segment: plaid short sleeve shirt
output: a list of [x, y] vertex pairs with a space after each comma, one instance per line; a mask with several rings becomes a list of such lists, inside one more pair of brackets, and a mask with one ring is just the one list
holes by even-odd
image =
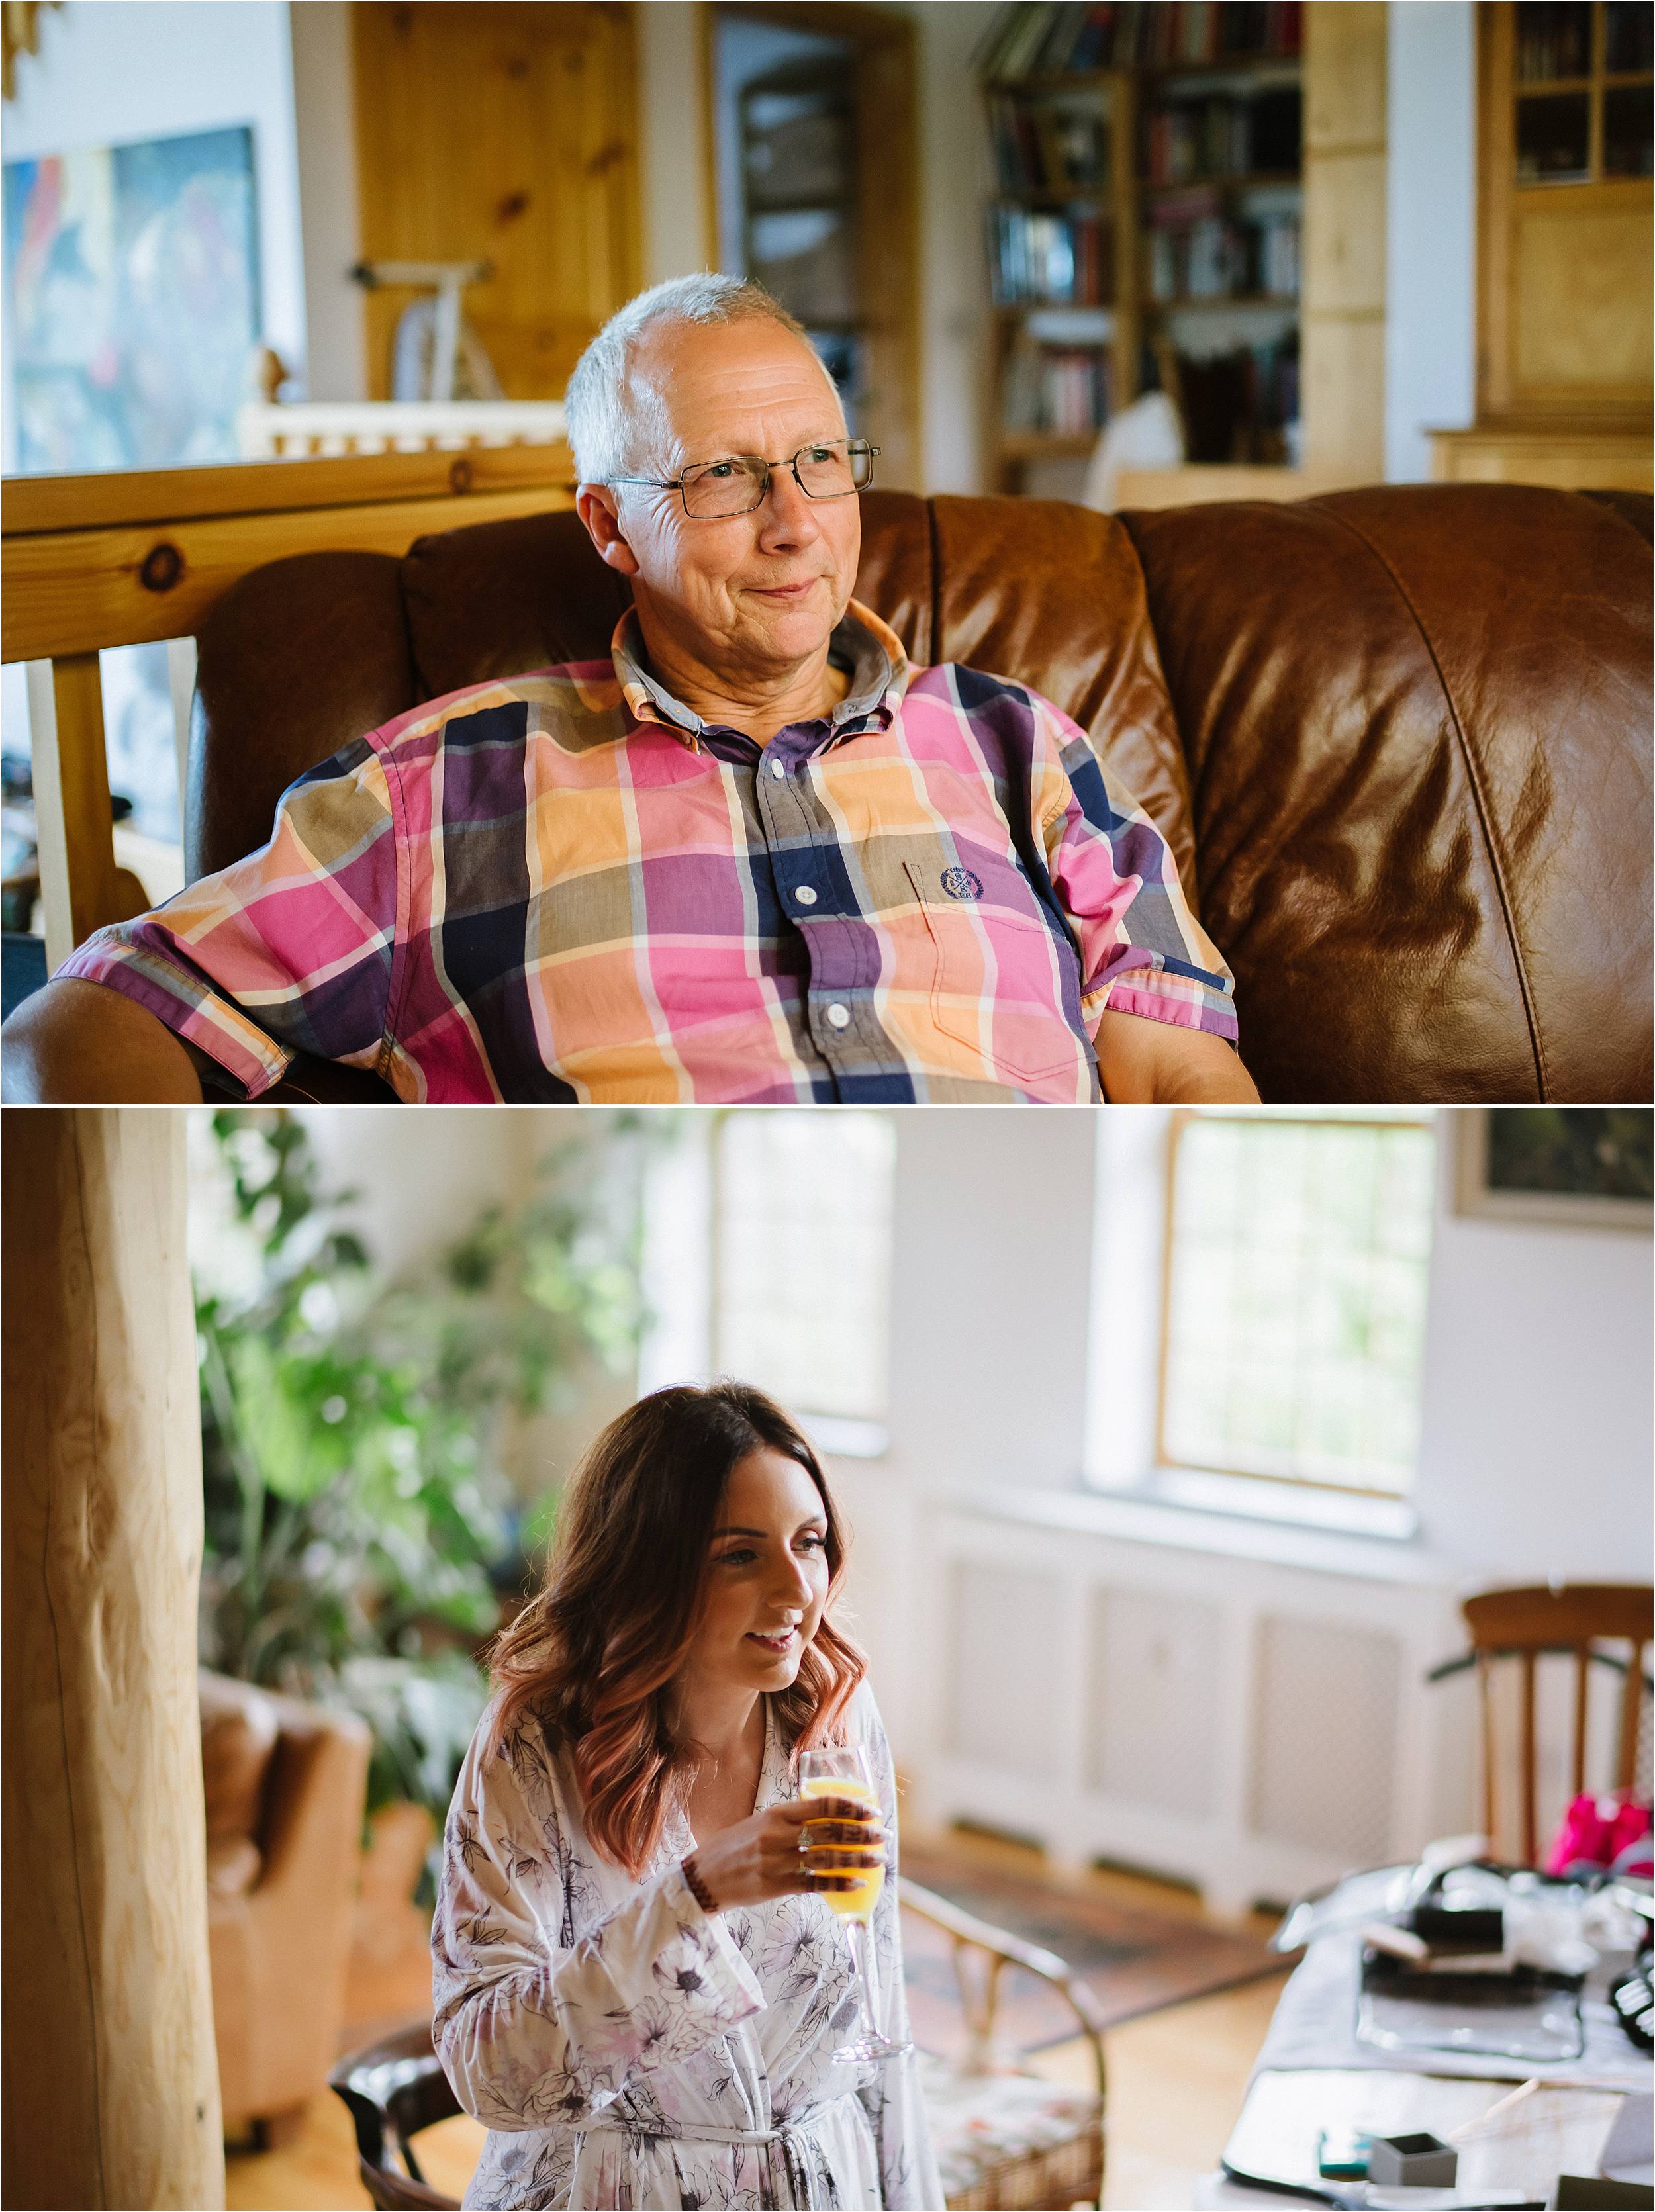
[[1094, 1101], [1100, 1097], [1093, 1040], [1104, 1008], [1235, 1038], [1232, 978], [1187, 907], [1168, 848], [1145, 814], [1103, 769], [1080, 728], [1027, 687], [951, 663], [914, 672], [890, 628], [854, 602], [831, 644], [848, 690], [830, 716], [787, 727], [765, 744], [698, 720], [652, 677], [630, 612], [617, 628], [610, 659], [470, 687], [400, 716], [342, 750], [283, 793], [269, 845], [143, 917], [92, 937], [59, 971], [120, 988], [214, 1060], [251, 1098], [271, 1088], [299, 1050], [376, 1072], [409, 1101], [613, 1103]]

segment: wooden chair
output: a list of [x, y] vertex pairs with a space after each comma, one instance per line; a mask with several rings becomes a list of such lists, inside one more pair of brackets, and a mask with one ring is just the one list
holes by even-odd
[[[902, 1907], [950, 1936], [954, 1971], [968, 2031], [966, 2050], [951, 2063], [924, 2057], [921, 2071], [948, 2212], [1024, 2212], [1024, 2208], [1099, 2206], [1103, 2192], [1106, 2079], [1102, 2014], [1089, 1989], [1059, 1956], [986, 1923], [906, 1877], [897, 1883]], [[1072, 2012], [1090, 2049], [1095, 2091], [1062, 2090], [1025, 2072], [995, 2036], [995, 2016], [1001, 1984], [1008, 1966], [1025, 1971], [1051, 1987]]]
[[[411, 2140], [417, 2131], [459, 2113], [461, 2109], [433, 2047], [429, 2019], [421, 2019], [339, 2061], [329, 2076], [329, 2085], [348, 2106], [356, 2129], [361, 2179], [373, 2205], [380, 2208], [453, 2208], [455, 2201], [435, 2191], [425, 2181]], [[386, 2140], [394, 2140], [394, 2164]]]
[[[950, 2212], [1023, 2212], [1023, 2209], [1098, 2205], [1103, 2187], [1104, 2063], [1101, 2015], [1091, 1994], [1058, 1956], [981, 1922], [905, 1878], [899, 1883], [902, 1906], [949, 1934], [969, 2033], [965, 2053], [955, 2063], [925, 2059], [922, 2075]], [[436, 2209], [453, 2205], [425, 2182], [411, 2137], [461, 2110], [433, 2049], [429, 2021], [421, 2020], [342, 2059], [330, 2075], [330, 2085], [348, 2106], [356, 2127], [362, 2183], [374, 2207]], [[1091, 2047], [1096, 2092], [1059, 2088], [1022, 2072], [995, 2042], [995, 2019], [1000, 1983], [1007, 1966], [1021, 1968], [1055, 1988], [1071, 2010]]]
[[[1569, 1769], [1573, 1796], [1587, 1790], [1587, 1741], [1591, 1668], [1605, 1659], [1626, 1669], [1619, 1702], [1611, 1780], [1607, 1786], [1623, 1790], [1634, 1786], [1645, 1686], [1643, 1656], [1652, 1640], [1652, 1591], [1649, 1585], [1580, 1584], [1497, 1589], [1469, 1598], [1463, 1606], [1476, 1664], [1482, 1727], [1484, 1831], [1493, 1839], [1499, 1834], [1501, 1763], [1497, 1757], [1494, 1675], [1497, 1662], [1515, 1658], [1520, 1668], [1518, 1744], [1522, 1862], [1536, 1865], [1542, 1851], [1536, 1780], [1536, 1668], [1542, 1655], [1573, 1656], [1574, 1670]], [[1603, 1644], [1627, 1645], [1626, 1658], [1597, 1650]]]

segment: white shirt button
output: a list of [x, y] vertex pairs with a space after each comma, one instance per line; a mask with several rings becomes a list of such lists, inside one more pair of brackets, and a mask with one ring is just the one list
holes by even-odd
[[784, 763], [778, 758], [772, 758], [769, 764], [770, 775], [775, 779], [779, 780], [784, 779], [786, 772]]
[[826, 1018], [831, 1025], [838, 1030], [843, 1030], [849, 1025], [851, 1016], [849, 1009], [843, 1002], [832, 1002], [826, 1008]]
[[813, 906], [817, 902], [818, 896], [814, 889], [807, 884], [802, 884], [797, 887], [794, 894], [797, 902], [806, 907]]

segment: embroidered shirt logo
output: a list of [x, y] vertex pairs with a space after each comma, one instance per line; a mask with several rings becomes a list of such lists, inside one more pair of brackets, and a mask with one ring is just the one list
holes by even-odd
[[942, 888], [951, 898], [962, 901], [975, 901], [982, 899], [983, 888], [981, 879], [970, 871], [955, 866], [943, 872], [940, 879]]

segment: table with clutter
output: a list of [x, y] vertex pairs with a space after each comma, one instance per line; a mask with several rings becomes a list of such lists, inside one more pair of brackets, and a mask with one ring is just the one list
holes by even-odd
[[1204, 2180], [1196, 2203], [1210, 2208], [1311, 2201], [1356, 2207], [1651, 2205], [1650, 1883], [1647, 1873], [1550, 1875], [1484, 1860], [1481, 1838], [1452, 1838], [1409, 1864], [1355, 1874], [1292, 1908], [1273, 1942], [1278, 1950], [1305, 1952], [1278, 2004], [1220, 2171]]

